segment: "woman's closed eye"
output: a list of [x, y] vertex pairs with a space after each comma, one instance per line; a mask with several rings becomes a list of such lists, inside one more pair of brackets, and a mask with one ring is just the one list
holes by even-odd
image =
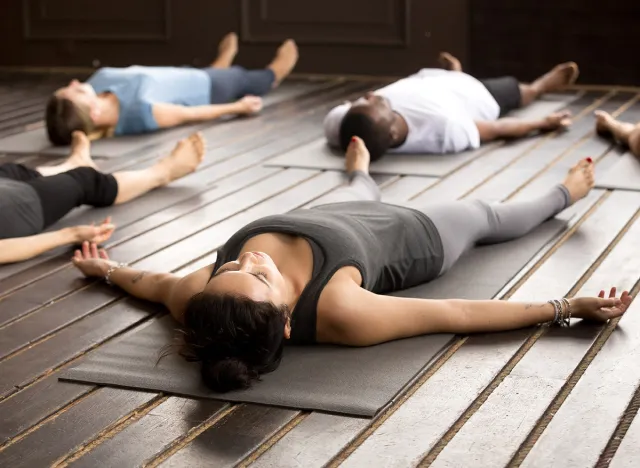
[[[270, 284], [268, 283], [268, 279], [267, 275], [263, 272], [245, 272], [255, 277], [264, 284], [271, 288]], [[215, 273], [214, 277], [219, 275], [228, 271], [238, 271], [231, 268], [221, 268]]]

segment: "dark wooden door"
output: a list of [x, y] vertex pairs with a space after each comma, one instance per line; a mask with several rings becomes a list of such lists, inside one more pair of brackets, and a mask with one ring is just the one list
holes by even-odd
[[105, 0], [3, 0], [0, 36], [3, 46], [0, 55], [0, 66], [120, 66], [132, 64], [205, 65], [214, 57], [219, 37], [232, 30], [239, 32], [242, 47], [237, 63], [252, 67], [262, 67], [271, 57], [278, 43], [289, 37], [296, 39], [302, 55], [296, 71], [304, 73], [327, 73], [393, 75], [408, 73], [425, 66], [434, 66], [437, 53], [444, 48], [467, 59], [467, 0], [268, 0]]

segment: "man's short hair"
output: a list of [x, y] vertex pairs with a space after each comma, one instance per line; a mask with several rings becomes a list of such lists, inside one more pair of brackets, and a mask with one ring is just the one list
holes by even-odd
[[350, 109], [342, 120], [340, 128], [340, 144], [343, 150], [346, 150], [350, 143], [352, 138], [356, 136], [362, 139], [370, 154], [371, 162], [380, 159], [387, 151], [391, 147], [392, 141], [391, 133], [389, 128], [372, 118], [365, 112], [359, 110]]

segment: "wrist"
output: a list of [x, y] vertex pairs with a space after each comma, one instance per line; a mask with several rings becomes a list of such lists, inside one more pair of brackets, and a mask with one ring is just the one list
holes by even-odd
[[61, 229], [62, 235], [66, 242], [66, 243], [75, 244], [79, 243], [83, 240], [80, 237], [79, 230], [77, 226], [70, 227]]

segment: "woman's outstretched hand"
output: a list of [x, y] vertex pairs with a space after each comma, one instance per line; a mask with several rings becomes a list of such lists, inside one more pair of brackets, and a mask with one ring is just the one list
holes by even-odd
[[609, 298], [605, 298], [605, 290], [601, 291], [598, 297], [582, 297], [570, 299], [572, 317], [580, 318], [586, 320], [600, 322], [605, 322], [610, 319], [618, 317], [622, 315], [628, 310], [633, 298], [629, 295], [628, 291], [624, 291], [618, 299], [616, 296], [616, 287], [610, 289]]
[[75, 251], [72, 261], [75, 267], [79, 269], [86, 277], [105, 277], [110, 267], [118, 264], [110, 259], [104, 249], [99, 249], [96, 243], [90, 243], [86, 241], [82, 243], [82, 248]]
[[75, 241], [79, 243], [86, 241], [97, 244], [103, 243], [109, 239], [115, 230], [116, 226], [111, 221], [111, 217], [107, 217], [97, 227], [96, 224], [75, 226], [71, 228]]

